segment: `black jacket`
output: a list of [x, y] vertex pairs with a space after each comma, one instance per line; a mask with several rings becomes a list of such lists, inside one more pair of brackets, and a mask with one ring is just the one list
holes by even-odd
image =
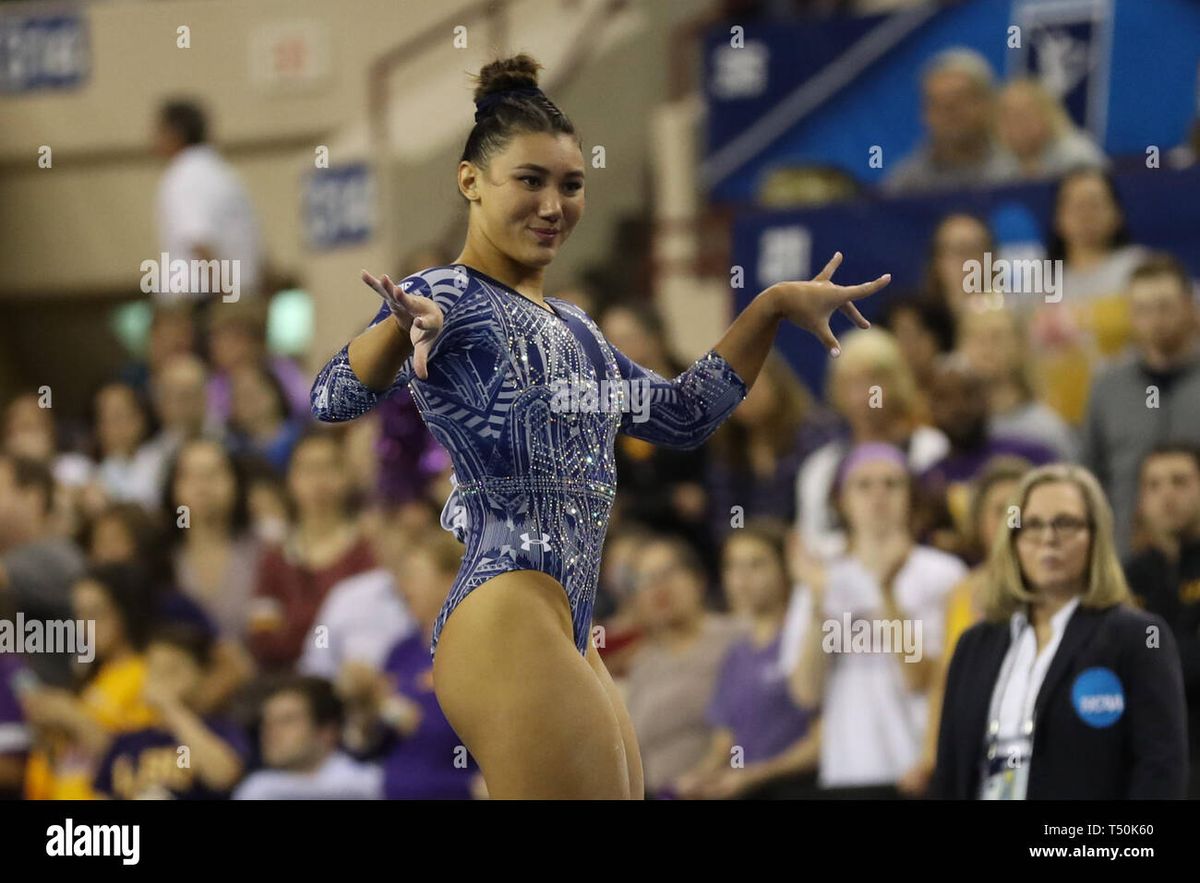
[[[1027, 799], [1175, 799], [1184, 797], [1187, 777], [1187, 734], [1183, 680], [1175, 640], [1161, 618], [1122, 604], [1103, 610], [1076, 607], [1036, 698], [1034, 742], [1027, 793]], [[931, 796], [944, 799], [972, 799], [977, 798], [990, 702], [997, 677], [1011, 641], [1010, 623], [983, 622], [972, 627], [959, 640], [948, 672]], [[1071, 693], [1077, 674], [1094, 667], [1108, 668], [1118, 676], [1126, 700], [1123, 714], [1113, 725], [1096, 729], [1077, 715]], [[1158, 628], [1158, 647], [1148, 647], [1150, 626]]]

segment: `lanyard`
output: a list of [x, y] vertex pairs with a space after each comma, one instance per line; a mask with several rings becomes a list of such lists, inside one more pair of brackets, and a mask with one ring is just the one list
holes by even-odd
[[[998, 679], [1002, 686], [994, 692], [989, 709], [987, 737], [994, 747], [995, 741], [999, 738], [1000, 722], [1000, 710], [1007, 692], [1017, 659], [1021, 651], [1019, 645], [1031, 623], [1028, 620], [1014, 640], [1012, 648], [1015, 652], [1007, 655]], [[1019, 735], [1030, 737], [1035, 725], [1032, 705], [1036, 703], [1036, 695], [1033, 696], [1034, 702], [1030, 703], [1030, 685], [1027, 680], [1025, 694], [1021, 700], [1022, 724]], [[1037, 651], [1035, 638], [1035, 650], [1033, 666], [1037, 665]]]

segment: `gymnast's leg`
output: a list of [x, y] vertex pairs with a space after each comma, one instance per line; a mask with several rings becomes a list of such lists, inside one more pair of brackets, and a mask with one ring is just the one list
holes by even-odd
[[434, 660], [434, 688], [444, 714], [479, 765], [492, 799], [621, 799], [630, 797], [629, 772], [621, 724], [600, 678], [575, 647], [569, 603], [563, 587], [548, 574], [527, 570], [503, 573], [471, 591], [454, 610], [443, 627]]
[[619, 691], [593, 642], [589, 640], [587, 660], [604, 688], [618, 720], [625, 752], [631, 799], [644, 799], [645, 795], [642, 763], [635, 730], [623, 698]]

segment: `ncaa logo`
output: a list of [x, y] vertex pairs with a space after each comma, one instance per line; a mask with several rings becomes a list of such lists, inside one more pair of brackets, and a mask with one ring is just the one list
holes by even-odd
[[1105, 728], [1113, 725], [1122, 716], [1125, 706], [1123, 690], [1119, 679], [1112, 670], [1102, 667], [1094, 667], [1086, 670], [1079, 674], [1072, 687], [1072, 701], [1078, 716], [1088, 725], [1095, 728]]

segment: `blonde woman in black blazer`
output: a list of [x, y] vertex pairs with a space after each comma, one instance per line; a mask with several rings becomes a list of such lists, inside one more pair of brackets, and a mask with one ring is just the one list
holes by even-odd
[[988, 566], [985, 621], [969, 629], [959, 641], [948, 672], [931, 796], [954, 799], [1155, 799], [1184, 797], [1187, 776], [1186, 718], [1182, 675], [1174, 638], [1162, 619], [1134, 608], [1113, 544], [1111, 511], [1095, 478], [1084, 468], [1056, 463], [1028, 472], [1015, 492], [1008, 518], [995, 539]]

